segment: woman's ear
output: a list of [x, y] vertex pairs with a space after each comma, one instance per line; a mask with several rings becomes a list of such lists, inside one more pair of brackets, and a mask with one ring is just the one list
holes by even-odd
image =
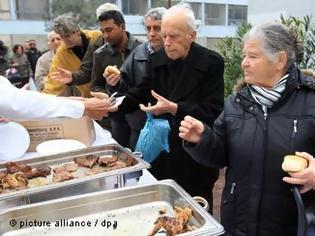
[[287, 59], [287, 55], [284, 51], [280, 51], [279, 53], [277, 66], [278, 70], [282, 70], [286, 67], [288, 58]]

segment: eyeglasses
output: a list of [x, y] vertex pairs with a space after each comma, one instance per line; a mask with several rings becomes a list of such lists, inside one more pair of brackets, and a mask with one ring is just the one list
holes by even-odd
[[161, 26], [146, 26], [147, 33], [148, 32], [152, 31], [151, 30], [155, 32], [160, 32], [161, 30]]

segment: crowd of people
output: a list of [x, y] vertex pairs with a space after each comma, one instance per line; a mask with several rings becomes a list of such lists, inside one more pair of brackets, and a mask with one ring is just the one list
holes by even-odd
[[[0, 73], [9, 79], [0, 76], [0, 116], [11, 118], [34, 118], [63, 116], [78, 117], [86, 115], [98, 120], [103, 127], [111, 131], [113, 138], [121, 145], [134, 150], [141, 130], [146, 122], [146, 112], [152, 113], [154, 117], [166, 120], [170, 126], [168, 138], [170, 152], [162, 151], [151, 164], [150, 172], [158, 179], [173, 179], [191, 195], [204, 197], [209, 203], [212, 212], [212, 189], [218, 177], [219, 169], [226, 167], [226, 178], [221, 205], [221, 221], [227, 235], [240, 236], [296, 235], [298, 226], [297, 207], [291, 189], [293, 185], [300, 185], [304, 201], [315, 201], [315, 162], [312, 156], [315, 152], [315, 106], [314, 97], [315, 79], [304, 75], [296, 65], [303, 55], [303, 50], [294, 33], [284, 26], [274, 22], [255, 26], [245, 35], [244, 42], [242, 67], [245, 79], [224, 102], [224, 60], [218, 53], [196, 43], [197, 27], [194, 14], [189, 4], [177, 4], [169, 9], [155, 8], [147, 12], [142, 21], [147, 33], [147, 41], [141, 42], [128, 31], [123, 14], [115, 4], [105, 3], [95, 9], [99, 30], [85, 30], [80, 28], [80, 21], [70, 13], [59, 16], [53, 21], [53, 30], [48, 35], [48, 50], [43, 54], [37, 49], [35, 40], [28, 41], [28, 47], [18, 44], [13, 47], [11, 59], [7, 55], [8, 49], [0, 41]], [[283, 156], [294, 153], [307, 159], [309, 164], [305, 170], [297, 173], [285, 173], [281, 168]], [[38, 92], [32, 92], [21, 89], [33, 76]], [[126, 96], [121, 104], [117, 107], [110, 96], [115, 93]], [[111, 65], [118, 66], [120, 73], [104, 74], [105, 69]], [[311, 228], [307, 235], [315, 234]]]

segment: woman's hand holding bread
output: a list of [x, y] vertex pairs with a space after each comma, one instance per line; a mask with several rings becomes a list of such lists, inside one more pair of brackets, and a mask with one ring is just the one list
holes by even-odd
[[301, 190], [300, 188], [301, 193], [304, 193], [312, 189], [315, 189], [315, 159], [309, 154], [305, 152], [295, 152], [296, 155], [292, 155], [286, 156], [283, 163], [282, 164], [282, 169], [287, 172], [291, 176], [289, 177], [284, 177], [283, 180], [284, 181], [288, 183], [293, 184], [302, 185]]

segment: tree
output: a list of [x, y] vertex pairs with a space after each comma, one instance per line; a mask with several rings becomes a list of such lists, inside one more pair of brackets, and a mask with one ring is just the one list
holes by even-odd
[[310, 68], [314, 69], [315, 67], [315, 26], [313, 22], [312, 21], [312, 16], [308, 15], [305, 16], [301, 19], [297, 17], [291, 16], [287, 18], [284, 18], [282, 14], [280, 17], [281, 23], [289, 27], [294, 27], [297, 33], [298, 39], [301, 42], [303, 42], [305, 52], [303, 61], [298, 65], [299, 67], [304, 69], [306, 68]]
[[97, 26], [97, 21], [95, 11], [98, 6], [105, 3], [105, 2], [109, 2], [111, 1], [97, 0], [83, 0], [79, 1], [67, 0], [51, 0], [50, 3], [50, 10], [49, 15], [46, 16], [47, 20], [47, 27], [50, 28], [50, 25], [53, 20], [53, 19], [62, 14], [70, 12], [74, 13], [75, 15], [79, 17], [80, 26], [83, 28], [96, 28]]
[[219, 43], [218, 47], [220, 52], [224, 59], [225, 63], [224, 79], [225, 85], [225, 97], [232, 93], [233, 88], [237, 81], [242, 78], [242, 71], [241, 66], [242, 58], [242, 54], [243, 42], [242, 44], [243, 37], [246, 33], [253, 26], [250, 24], [241, 24], [237, 29], [235, 38], [230, 37], [226, 37]]

